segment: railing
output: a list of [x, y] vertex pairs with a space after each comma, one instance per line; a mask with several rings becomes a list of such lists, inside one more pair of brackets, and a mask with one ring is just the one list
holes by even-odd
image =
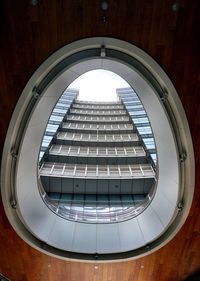
[[88, 109], [101, 110], [105, 110], [122, 109], [120, 110], [124, 109], [124, 106], [122, 105], [102, 105], [86, 104], [82, 104], [74, 103], [72, 106], [73, 110], [74, 108], [83, 109]]
[[80, 141], [99, 142], [135, 142], [139, 141], [138, 135], [136, 134], [94, 134], [80, 133], [64, 132], [60, 131], [62, 132], [58, 132], [57, 137], [57, 141], [59, 140], [68, 141], [66, 140], [73, 141]]
[[77, 115], [67, 115], [66, 119], [68, 120], [66, 121], [71, 121], [88, 122], [120, 122], [127, 122], [129, 121], [129, 117], [127, 116], [99, 116]]
[[152, 199], [153, 193], [154, 188], [152, 186], [152, 191], [147, 195], [118, 195], [120, 196], [112, 195], [107, 196], [95, 195], [84, 195], [62, 194], [56, 193], [50, 194], [43, 193], [42, 197], [48, 207], [54, 212], [65, 219], [76, 221], [91, 223], [103, 223], [118, 222], [127, 220], [132, 218], [140, 214], [148, 205]]
[[106, 106], [113, 105], [121, 105], [121, 101], [106, 101], [108, 102], [100, 101], [90, 101], [80, 100], [76, 100], [75, 104], [76, 103], [77, 104], [92, 105], [96, 106], [94, 105], [102, 105]]
[[90, 156], [97, 157], [124, 157], [134, 157], [145, 156], [146, 154], [143, 147], [142, 146], [112, 147], [96, 147], [80, 146], [76, 146], [62, 145], [54, 144], [49, 151], [49, 154], [52, 155], [73, 156], [77, 156], [90, 157]]
[[55, 163], [49, 162], [45, 162], [40, 169], [40, 176], [60, 177], [73, 178], [84, 178], [105, 179], [103, 178], [110, 179], [122, 179], [151, 178], [155, 178], [155, 172], [150, 164], [143, 164], [121, 165], [98, 165], [76, 164]]
[[87, 115], [101, 115], [106, 116], [104, 115], [108, 116], [121, 115], [127, 115], [127, 112], [124, 110], [90, 110], [74, 109], [70, 109], [70, 114], [74, 114]]
[[133, 131], [133, 125], [129, 123], [117, 124], [116, 123], [110, 124], [96, 124], [82, 123], [78, 123], [64, 122], [62, 128], [67, 129], [85, 130], [104, 131], [106, 130], [111, 131], [115, 131], [128, 130]]

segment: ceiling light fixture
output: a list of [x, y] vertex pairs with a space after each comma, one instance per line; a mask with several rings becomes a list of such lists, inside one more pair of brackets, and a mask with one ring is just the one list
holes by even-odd
[[102, 1], [101, 4], [101, 8], [103, 11], [107, 11], [109, 7], [109, 5], [107, 1]]
[[172, 6], [172, 10], [173, 12], [177, 12], [180, 8], [180, 4], [178, 3], [173, 3]]
[[106, 55], [106, 50], [104, 45], [102, 45], [101, 50], [100, 56], [103, 57], [107, 56]]

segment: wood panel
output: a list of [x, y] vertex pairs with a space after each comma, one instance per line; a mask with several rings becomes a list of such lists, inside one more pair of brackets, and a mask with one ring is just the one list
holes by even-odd
[[0, 5], [0, 102], [0, 152], [2, 152], [3, 145], [10, 118], [17, 101], [27, 81], [37, 67], [53, 52], [62, 46], [75, 40], [91, 36], [109, 36], [125, 40], [138, 46], [151, 55], [164, 69], [170, 77], [178, 92], [185, 108], [193, 138], [196, 161], [196, 187], [194, 200], [190, 214], [184, 226], [174, 239], [167, 245], [155, 253], [143, 258], [133, 261], [121, 263], [101, 264], [97, 265], [63, 261], [45, 255], [33, 249], [20, 239], [9, 224], [3, 210], [2, 203], [0, 205], [0, 272], [14, 281], [58, 281], [62, 280], [79, 281], [153, 281], [161, 280], [168, 281], [182, 280], [200, 269], [200, 131], [200, 108], [199, 104], [200, 82], [200, 1], [196, 0], [177, 0], [179, 7], [178, 11], [172, 11], [172, 0], [163, 1], [157, 0], [109, 0], [109, 10], [105, 12], [100, 9], [100, 0], [38, 0], [38, 5], [32, 6], [30, 0], [1, 0]]

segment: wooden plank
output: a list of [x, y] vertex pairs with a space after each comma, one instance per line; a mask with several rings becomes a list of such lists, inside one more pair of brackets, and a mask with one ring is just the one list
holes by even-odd
[[[196, 160], [196, 188], [194, 201], [189, 217], [181, 230], [171, 242], [155, 253], [140, 259], [128, 262], [101, 264], [95, 269], [95, 264], [68, 262], [45, 255], [32, 248], [19, 238], [7, 221], [1, 202], [0, 207], [0, 272], [12, 280], [21, 281], [45, 281], [49, 280], [58, 281], [62, 280], [73, 281], [155, 281], [159, 280], [170, 281], [180, 281], [200, 269], [200, 172], [200, 104], [199, 100], [200, 84], [200, 1], [196, 0], [190, 1], [180, 1], [180, 8], [176, 13], [171, 10], [172, 1], [149, 0], [145, 1], [138, 0], [132, 1], [122, 0], [109, 1], [109, 10], [104, 12], [100, 8], [100, 1], [96, 0], [91, 1], [71, 0], [39, 0], [37, 6], [32, 6], [28, 0], [17, 1], [7, 0], [2, 0], [0, 4], [0, 36], [1, 40], [0, 51], [0, 135], [1, 153], [11, 115], [18, 99], [25, 85], [33, 72], [50, 54], [62, 46], [75, 40], [91, 36], [104, 36], [115, 37], [132, 43], [143, 49], [157, 60], [166, 71], [174, 83], [185, 108], [193, 138]], [[105, 15], [107, 22], [102, 22]]]

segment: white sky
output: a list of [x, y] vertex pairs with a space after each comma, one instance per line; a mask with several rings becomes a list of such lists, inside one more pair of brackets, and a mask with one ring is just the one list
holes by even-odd
[[85, 73], [79, 77], [74, 81], [70, 84], [69, 88], [75, 88], [79, 89], [79, 100], [96, 101], [117, 101], [116, 88], [130, 87], [130, 85], [123, 79], [118, 75], [110, 71], [99, 69], [97, 70], [93, 70]]

